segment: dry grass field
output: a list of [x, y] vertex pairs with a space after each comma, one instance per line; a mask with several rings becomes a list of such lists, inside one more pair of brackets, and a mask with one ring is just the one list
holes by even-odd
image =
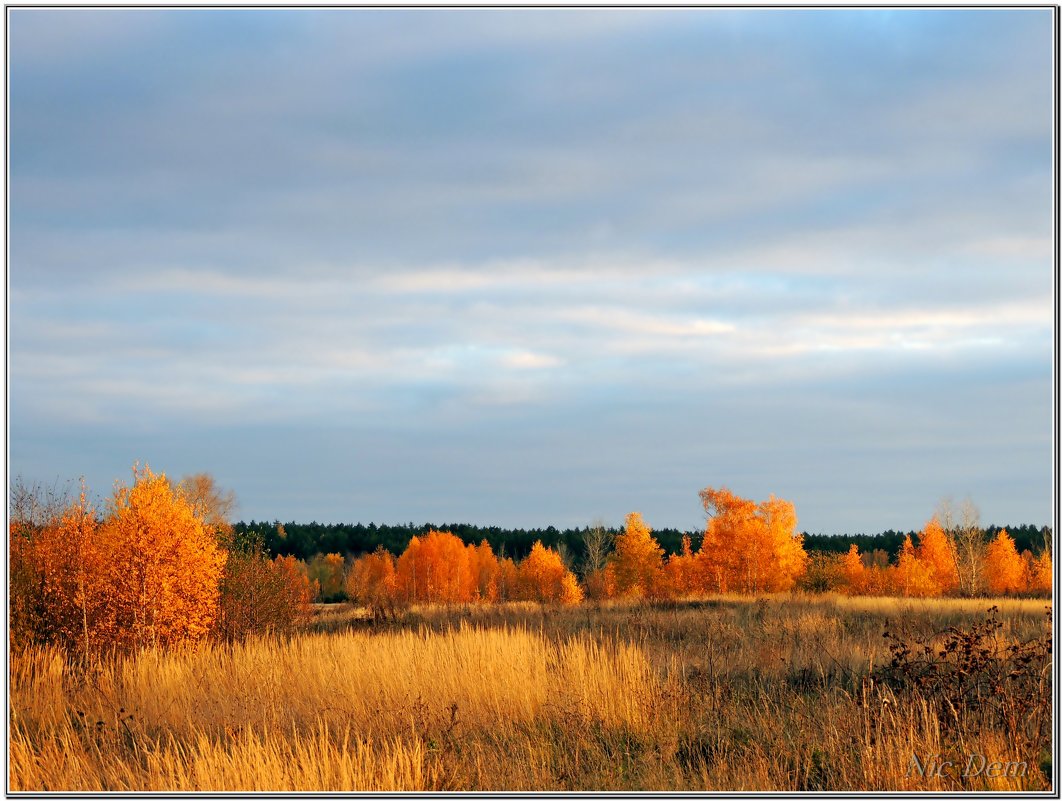
[[[496, 607], [414, 608], [403, 620], [373, 627], [357, 610], [342, 606], [319, 609], [316, 621], [295, 636], [171, 652], [147, 651], [82, 668], [52, 650], [31, 649], [12, 657], [9, 789], [86, 791], [601, 790], [1041, 790], [1050, 788], [1050, 676], [1044, 656], [1051, 630], [1044, 601], [997, 601], [999, 626], [976, 633], [993, 601], [879, 599], [789, 595], [756, 599], [720, 597], [649, 607], [618, 603], [553, 610], [523, 603]], [[918, 661], [920, 641], [947, 654]], [[925, 639], [951, 626], [959, 633], [951, 638]], [[1036, 640], [1040, 644], [1007, 651], [1014, 644]]]

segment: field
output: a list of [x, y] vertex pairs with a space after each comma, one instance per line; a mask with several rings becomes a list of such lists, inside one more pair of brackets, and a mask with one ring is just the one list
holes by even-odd
[[[788, 595], [760, 598], [718, 597], [648, 607], [618, 602], [559, 609], [520, 603], [494, 607], [415, 608], [400, 621], [375, 626], [349, 605], [322, 608], [307, 629], [284, 639], [267, 638], [174, 652], [148, 651], [83, 668], [49, 649], [29, 649], [11, 659], [10, 790], [344, 791], [373, 790], [1042, 790], [1051, 787], [1049, 620], [1044, 600], [925, 600]], [[949, 627], [954, 636], [932, 639], [936, 651], [926, 657], [917, 644]], [[995, 604], [999, 625], [984, 627], [987, 609]]]

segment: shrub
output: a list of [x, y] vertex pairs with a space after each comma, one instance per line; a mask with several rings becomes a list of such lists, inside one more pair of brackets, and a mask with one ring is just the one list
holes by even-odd
[[944, 735], [959, 738], [978, 728], [977, 724], [988, 722], [1002, 727], [1011, 743], [1022, 753], [1038, 753], [1049, 741], [1051, 718], [1051, 635], [1006, 645], [999, 636], [1003, 626], [998, 617], [998, 607], [993, 606], [987, 612], [985, 620], [968, 628], [953, 626], [927, 636], [906, 635], [887, 627], [884, 633], [891, 655], [890, 661], [875, 671], [873, 678], [901, 695], [921, 699], [934, 711]]
[[278, 557], [271, 561], [259, 545], [230, 552], [220, 584], [219, 613], [215, 630], [217, 636], [227, 640], [239, 639], [253, 633], [278, 632], [289, 631], [308, 615], [313, 592], [305, 567], [293, 557]]

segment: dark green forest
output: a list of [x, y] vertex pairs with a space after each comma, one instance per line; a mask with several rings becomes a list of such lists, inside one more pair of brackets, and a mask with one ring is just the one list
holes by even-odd
[[[519, 560], [527, 556], [537, 539], [547, 546], [565, 551], [578, 562], [584, 555], [584, 537], [588, 527], [561, 530], [554, 527], [526, 529], [504, 529], [496, 526], [486, 527], [462, 523], [418, 524], [333, 524], [253, 521], [234, 524], [237, 539], [260, 542], [270, 554], [308, 559], [319, 553], [337, 553], [347, 556], [357, 556], [382, 546], [394, 554], [402, 554], [413, 535], [421, 536], [431, 530], [450, 531], [467, 544], [477, 544], [485, 539], [496, 554]], [[917, 542], [917, 532], [888, 531], [876, 534], [826, 535], [804, 533], [804, 547], [810, 552], [844, 553], [854, 542], [862, 554], [881, 549], [892, 561], [901, 547], [905, 536], [910, 535]], [[991, 526], [985, 529], [986, 541], [1004, 528], [1011, 535], [1019, 552], [1027, 549], [1038, 555], [1043, 548], [1046, 533], [1050, 537], [1050, 528], [1027, 525]], [[653, 529], [653, 534], [667, 554], [679, 553], [683, 536], [688, 534], [696, 552], [703, 531], [682, 531], [671, 528]], [[606, 529], [615, 535], [620, 529]]]

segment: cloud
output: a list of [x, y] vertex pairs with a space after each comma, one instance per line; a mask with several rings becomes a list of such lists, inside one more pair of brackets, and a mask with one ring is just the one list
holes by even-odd
[[[814, 520], [839, 520], [859, 505], [790, 478], [821, 458], [821, 480], [855, 493], [857, 466], [913, 505], [915, 496], [897, 442], [916, 458], [942, 459], [938, 475], [968, 477], [986, 489], [1006, 471], [1035, 483], [1050, 427], [1041, 405], [1026, 397], [1021, 420], [991, 388], [1002, 382], [1045, 393], [1052, 353], [1051, 14], [1032, 11], [611, 10], [427, 11], [14, 10], [11, 25], [10, 333], [12, 460], [75, 459], [105, 442], [164, 442], [185, 460], [194, 442], [221, 460], [272, 429], [289, 449], [312, 427], [345, 434], [307, 436], [322, 454], [342, 438], [368, 462], [394, 461], [389, 485], [356, 471], [386, 503], [400, 504], [403, 467], [423, 444], [444, 474], [447, 453], [490, 466], [452, 487], [455, 511], [487, 481], [507, 503], [520, 503], [505, 474], [564, 496], [542, 514], [598, 513], [644, 491], [663, 524], [679, 522], [673, 486], [693, 474], [732, 475], [755, 491], [806, 492]], [[621, 475], [632, 431], [638, 448], [659, 450], [636, 475]], [[967, 384], [964, 413], [950, 419], [944, 375]], [[48, 444], [49, 433], [82, 426], [79, 449]], [[269, 486], [269, 478], [231, 465], [248, 485]], [[574, 465], [562, 481], [548, 471], [559, 461]], [[493, 450], [499, 441], [512, 447], [511, 461]], [[998, 472], [969, 466], [999, 458]], [[576, 484], [595, 496], [581, 505]]]
[[516, 351], [504, 355], [501, 359], [501, 364], [506, 367], [519, 370], [538, 370], [551, 368], [559, 366], [564, 363], [559, 359], [551, 355], [526, 351]]

